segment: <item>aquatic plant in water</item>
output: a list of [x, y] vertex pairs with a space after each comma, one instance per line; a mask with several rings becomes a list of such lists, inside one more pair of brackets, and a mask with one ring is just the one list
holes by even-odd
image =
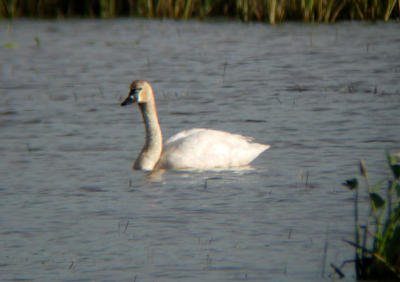
[[2, 46], [6, 48], [14, 49], [19, 48], [19, 45], [17, 43], [11, 42], [7, 42], [2, 45]]
[[355, 267], [357, 279], [362, 280], [376, 279], [377, 280], [395, 280], [400, 279], [400, 154], [392, 154], [387, 150], [387, 161], [391, 171], [391, 176], [382, 180], [373, 186], [370, 185], [367, 169], [363, 160], [360, 161], [360, 172], [365, 181], [369, 197], [370, 207], [370, 211], [369, 216], [365, 225], [360, 225], [359, 220], [358, 206], [359, 198], [359, 182], [357, 178], [347, 180], [344, 185], [355, 192], [354, 206], [355, 222], [355, 241], [345, 241], [356, 248], [355, 261]]

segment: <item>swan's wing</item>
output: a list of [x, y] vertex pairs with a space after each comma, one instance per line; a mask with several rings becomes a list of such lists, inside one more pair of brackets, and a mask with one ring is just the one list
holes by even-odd
[[193, 129], [182, 131], [172, 136], [166, 141], [166, 145], [167, 145], [176, 141], [180, 139], [182, 139], [187, 138], [191, 136], [195, 136], [201, 134], [203, 138], [205, 137], [212, 138], [216, 137], [223, 138], [228, 138], [228, 140], [241, 140], [249, 142], [253, 142], [253, 137], [250, 137], [237, 134], [233, 134], [228, 132], [217, 130], [201, 128], [193, 128]]
[[195, 128], [193, 129], [182, 131], [172, 136], [167, 140], [165, 145], [167, 145], [176, 141], [180, 139], [186, 138], [186, 137], [197, 134], [198, 133], [203, 131], [207, 131], [207, 129], [201, 128]]
[[251, 138], [222, 131], [198, 128], [200, 129], [193, 129], [181, 132], [169, 138], [165, 146], [158, 165], [159, 168], [180, 169], [198, 169], [202, 170], [206, 169], [236, 167], [246, 165], [254, 159], [265, 150], [269, 148], [269, 145], [255, 143], [251, 143]]

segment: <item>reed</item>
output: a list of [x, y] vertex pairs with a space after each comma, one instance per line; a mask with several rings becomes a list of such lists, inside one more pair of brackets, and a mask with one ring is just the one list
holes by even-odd
[[387, 21], [400, 18], [400, 0], [233, 0], [229, 1], [219, 0], [81, 0], [0, 0], [0, 17], [6, 18], [29, 17], [40, 18], [85, 17], [102, 18], [125, 17], [172, 18], [181, 19], [215, 17], [223, 17], [238, 18], [245, 22], [252, 21], [268, 22], [272, 24], [287, 21], [321, 22], [332, 23], [338, 20], [382, 20]]
[[[344, 185], [355, 192], [354, 206], [355, 230], [355, 241], [345, 241], [356, 248], [355, 259], [355, 269], [358, 280], [375, 280], [379, 281], [386, 280], [396, 280], [400, 279], [400, 249], [399, 245], [400, 239], [400, 154], [391, 154], [387, 151], [387, 160], [392, 176], [379, 182], [375, 185], [371, 186], [364, 161], [360, 161], [360, 172], [368, 192], [370, 205], [370, 215], [367, 219], [366, 224], [360, 226], [359, 219], [358, 205], [359, 199], [359, 182], [357, 178], [347, 180]], [[385, 196], [381, 195], [384, 188], [385, 190]]]

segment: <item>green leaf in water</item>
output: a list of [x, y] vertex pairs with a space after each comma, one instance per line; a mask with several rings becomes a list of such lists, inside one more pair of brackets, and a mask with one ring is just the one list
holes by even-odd
[[371, 193], [370, 195], [370, 199], [373, 205], [376, 209], [378, 209], [384, 206], [385, 204], [385, 200], [383, 200], [381, 196], [379, 194], [375, 193]]
[[388, 163], [392, 171], [393, 175], [395, 179], [400, 179], [400, 153], [395, 154], [391, 154], [388, 150], [386, 151], [387, 159]]
[[[395, 187], [396, 193], [397, 191], [397, 196], [400, 198], [400, 183], [396, 183], [398, 184], [394, 184], [396, 185]], [[400, 199], [398, 200], [400, 201]]]
[[349, 179], [344, 182], [343, 185], [347, 187], [351, 190], [358, 188], [358, 180], [355, 178], [351, 178], [353, 179]]
[[388, 180], [384, 179], [382, 180], [373, 186], [372, 190], [371, 191], [372, 193], [376, 193], [382, 188], [385, 183], [387, 183], [387, 181]]
[[40, 47], [40, 40], [38, 36], [35, 36], [34, 38], [36, 45], [36, 47]]
[[3, 47], [14, 49], [19, 48], [19, 45], [16, 43], [11, 42], [7, 42], [3, 44]]
[[400, 164], [398, 163], [396, 164], [391, 165], [391, 167], [393, 174], [396, 179], [400, 179]]
[[360, 174], [365, 177], [368, 177], [368, 174], [365, 162], [363, 159], [360, 162]]

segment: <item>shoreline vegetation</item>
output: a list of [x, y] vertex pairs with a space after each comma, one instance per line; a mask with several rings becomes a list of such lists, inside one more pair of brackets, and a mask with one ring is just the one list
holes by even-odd
[[239, 19], [244, 22], [255, 21], [275, 24], [287, 21], [301, 21], [309, 23], [332, 23], [342, 20], [360, 20], [379, 21], [400, 20], [400, 0], [82, 0], [0, 0], [0, 18], [12, 19], [21, 17], [30, 18], [74, 18], [78, 17], [89, 18], [143, 17], [149, 18], [198, 19], [220, 17]]
[[[367, 169], [364, 161], [360, 160], [360, 173], [364, 181], [369, 198], [370, 206], [370, 212], [365, 224], [360, 224], [359, 207], [359, 186], [360, 181], [356, 178], [348, 179], [343, 185], [354, 191], [354, 202], [355, 236], [354, 241], [343, 240], [355, 248], [355, 260], [354, 258], [356, 276], [357, 280], [392, 281], [400, 281], [400, 248], [399, 244], [400, 238], [400, 153], [395, 154], [386, 151], [387, 162], [392, 174], [374, 185], [370, 183]], [[340, 268], [334, 267], [335, 271], [342, 277]], [[348, 261], [342, 264], [342, 266], [348, 262]]]

